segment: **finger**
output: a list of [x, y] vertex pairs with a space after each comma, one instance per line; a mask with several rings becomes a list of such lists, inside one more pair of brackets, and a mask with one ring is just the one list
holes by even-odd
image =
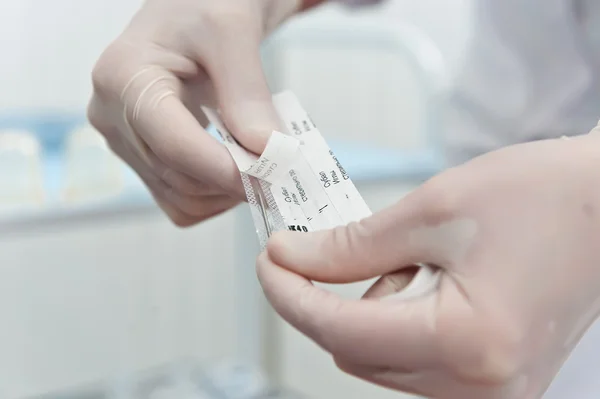
[[316, 281], [342, 283], [358, 281], [383, 275], [420, 262], [446, 266], [452, 258], [453, 251], [463, 246], [460, 223], [453, 223], [450, 214], [443, 209], [439, 209], [437, 203], [433, 205], [428, 193], [419, 189], [406, 197], [393, 206], [359, 222], [333, 229], [304, 234], [289, 232], [276, 233], [266, 247], [269, 255], [275, 263]]
[[411, 369], [430, 364], [435, 360], [436, 316], [436, 296], [432, 295], [410, 301], [386, 302], [358, 300], [344, 300], [333, 294], [314, 286], [307, 279], [275, 265], [264, 252], [259, 258], [257, 265], [258, 276], [266, 296], [277, 312], [289, 323], [335, 356], [341, 356], [354, 363], [370, 365], [386, 365]]
[[149, 189], [151, 193], [158, 205], [169, 217], [174, 224], [180, 227], [188, 227], [218, 215], [235, 206], [239, 201], [225, 195], [213, 196], [204, 196], [198, 197], [182, 195], [175, 192], [169, 188], [160, 180], [149, 180], [143, 172], [140, 176]]
[[132, 129], [146, 144], [151, 152], [168, 167], [209, 185], [223, 188], [229, 194], [244, 195], [237, 167], [225, 147], [205, 131], [190, 111], [184, 106], [179, 97], [181, 90], [181, 84], [177, 78], [160, 69], [149, 69], [145, 73], [137, 75], [135, 79], [127, 85], [127, 90], [123, 96], [126, 106], [126, 116]]
[[[203, 220], [204, 218], [187, 214], [175, 205], [170, 203], [165, 197], [165, 193], [169, 188], [148, 169], [146, 164], [145, 164], [138, 158], [132, 164], [138, 163], [138, 168], [134, 168], [134, 170], [149, 190], [156, 203], [175, 225], [179, 227], [188, 227], [196, 224]], [[139, 163], [142, 163], [142, 167], [139, 167]]]
[[166, 185], [170, 187], [175, 191], [190, 196], [211, 195], [215, 195], [224, 191], [221, 188], [215, 187], [199, 181], [167, 167], [163, 164], [159, 166], [157, 165], [151, 160], [153, 164], [152, 168], [154, 172]]
[[406, 269], [405, 269], [385, 275], [378, 279], [367, 291], [363, 296], [363, 299], [377, 299], [398, 293], [405, 289], [412, 281], [418, 271], [418, 267], [411, 267]]
[[157, 203], [176, 225], [184, 228], [221, 213], [235, 205], [240, 201], [225, 195], [207, 196], [193, 196], [180, 193], [175, 190], [160, 179], [151, 171], [148, 165], [137, 156], [137, 154], [128, 149], [125, 143], [117, 141], [109, 144], [114, 152], [131, 166], [150, 190]]
[[403, 373], [388, 367], [372, 367], [353, 364], [339, 358], [334, 358], [335, 362], [338, 368], [348, 374], [374, 384], [388, 388], [401, 391], [407, 394], [416, 395], [422, 397], [430, 397], [431, 391], [427, 392], [412, 386], [411, 381], [419, 378], [419, 372], [413, 372], [407, 371]]
[[192, 196], [224, 194], [224, 190], [220, 187], [203, 182], [193, 178], [192, 177], [168, 167], [153, 153], [148, 153], [146, 158], [149, 165], [153, 172], [158, 177], [176, 192], [186, 195]]
[[117, 155], [131, 166], [134, 171], [144, 183], [149, 190], [156, 203], [175, 225], [182, 227], [188, 227], [197, 223], [202, 219], [191, 216], [183, 212], [175, 206], [170, 204], [164, 197], [164, 193], [170, 188], [163, 182], [152, 172], [148, 163], [142, 160], [136, 152], [129, 148], [127, 142], [118, 139], [108, 142], [109, 146]]
[[[186, 197], [212, 196], [224, 194], [224, 189], [198, 181], [184, 174], [169, 168], [165, 165], [152, 153], [148, 153], [144, 160], [141, 159], [137, 152], [130, 147], [130, 143], [117, 140], [110, 143], [111, 148], [117, 155], [123, 159], [133, 168], [140, 173], [137, 175], [143, 175], [144, 180], [153, 182], [154, 188], [162, 192], [171, 191], [181, 196]], [[156, 184], [159, 179], [163, 184]]]
[[249, 24], [220, 31], [221, 39], [213, 45], [198, 50], [198, 56], [201, 60], [213, 82], [224, 121], [229, 130], [244, 147], [258, 154], [262, 153], [273, 130], [283, 131], [282, 124], [272, 102], [272, 94], [268, 86], [264, 72], [260, 55], [261, 31], [262, 27]]
[[165, 190], [160, 198], [174, 205], [186, 214], [195, 217], [208, 218], [221, 213], [237, 205], [240, 201], [225, 195], [211, 196], [203, 196], [199, 197], [183, 195], [172, 190]]
[[455, 374], [440, 368], [407, 371], [385, 367], [374, 367], [358, 365], [336, 357], [336, 364], [340, 369], [349, 374], [369, 382], [385, 387], [426, 398], [462, 399], [467, 398], [503, 399], [510, 398], [526, 398], [531, 399], [540, 397], [534, 395], [531, 382], [519, 375], [513, 379], [501, 384], [479, 383], [472, 381], [465, 381], [457, 378]]
[[186, 214], [176, 207], [166, 201], [163, 200], [150, 188], [151, 193], [157, 204], [161, 209], [169, 218], [176, 226], [184, 228], [189, 227], [196, 224], [200, 222], [204, 218], [194, 217]]
[[[161, 183], [161, 179], [153, 172], [149, 163], [142, 159], [139, 153], [132, 148], [132, 144], [116, 135], [115, 135], [113, 139], [107, 141], [109, 148], [128, 165], [132, 168], [135, 173], [142, 179], [147, 186], [151, 185], [154, 186]], [[163, 187], [168, 188], [169, 186], [162, 182]], [[159, 188], [157, 185], [155, 188]]]

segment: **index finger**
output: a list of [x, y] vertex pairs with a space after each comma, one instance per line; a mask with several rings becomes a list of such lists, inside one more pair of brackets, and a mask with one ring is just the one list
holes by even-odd
[[[179, 98], [179, 80], [165, 71], [152, 70], [139, 77], [140, 81], [130, 85], [131, 92], [126, 96], [126, 117], [131, 127], [141, 138], [152, 152], [164, 163], [173, 169], [206, 183], [220, 187], [229, 192], [242, 192], [238, 169], [226, 148], [206, 131]], [[134, 91], [138, 96], [133, 96]]]
[[333, 355], [357, 364], [378, 366], [401, 367], [405, 369], [422, 368], [435, 362], [435, 338], [436, 297], [432, 295], [409, 301], [345, 300], [329, 292], [315, 286], [306, 279], [274, 264], [269, 258], [267, 253], [262, 253], [258, 259], [257, 270], [262, 287], [268, 299], [277, 312], [289, 323]]

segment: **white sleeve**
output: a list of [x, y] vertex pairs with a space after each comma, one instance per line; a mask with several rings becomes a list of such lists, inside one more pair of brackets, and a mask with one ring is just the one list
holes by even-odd
[[598, 121], [600, 98], [600, 70], [593, 60], [593, 55], [588, 49], [588, 39], [578, 18], [573, 0], [478, 0], [474, 15], [473, 31], [460, 69], [454, 77], [444, 120], [446, 153], [450, 164], [458, 164], [494, 149], [517, 143], [589, 132]]

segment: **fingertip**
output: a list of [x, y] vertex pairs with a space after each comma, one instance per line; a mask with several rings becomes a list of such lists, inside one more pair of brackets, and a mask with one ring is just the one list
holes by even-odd
[[171, 223], [177, 227], [183, 229], [191, 227], [199, 222], [198, 218], [195, 218], [182, 212], [163, 201], [159, 199], [159, 195], [153, 194], [156, 202], [159, 207], [167, 216]]
[[352, 369], [351, 364], [338, 357], [334, 356], [333, 355], [333, 359], [334, 363], [339, 370], [347, 374], [352, 374], [351, 371]]
[[[283, 281], [289, 280], [286, 274], [291, 274], [290, 272], [280, 267], [280, 266], [273, 262], [267, 249], [259, 254], [256, 264], [256, 269], [259, 280], [263, 286], [267, 290], [271, 287], [271, 283], [276, 280]], [[274, 284], [272, 288], [277, 288], [278, 284]]]
[[321, 269], [323, 258], [319, 256], [320, 244], [323, 232], [313, 232], [309, 233], [286, 231], [282, 231], [274, 234], [269, 241], [266, 249], [271, 260], [276, 264], [282, 267], [309, 277], [318, 279], [320, 276], [316, 275]]
[[240, 173], [236, 166], [236, 171], [234, 176], [231, 182], [230, 191], [232, 196], [240, 201], [247, 202], [248, 200], [244, 186], [242, 182]]
[[227, 107], [223, 107], [223, 116], [228, 127], [237, 140], [247, 149], [257, 154], [261, 154], [264, 150], [273, 132], [282, 130], [282, 124], [270, 99], [262, 101], [244, 101]]
[[283, 266], [287, 263], [286, 258], [287, 242], [294, 239], [293, 232], [287, 231], [280, 231], [274, 233], [271, 237], [267, 243], [265, 250], [269, 257], [275, 260], [275, 262]]
[[382, 274], [378, 272], [376, 274], [368, 268], [368, 263], [362, 260], [366, 258], [363, 253], [363, 242], [348, 239], [351, 233], [348, 226], [343, 226], [333, 229], [306, 233], [302, 232], [286, 232], [273, 236], [268, 246], [270, 258], [278, 265], [316, 281], [327, 283], [345, 283], [354, 282]]
[[239, 130], [239, 132], [236, 136], [246, 149], [256, 154], [261, 154], [265, 149], [274, 129], [272, 128], [261, 126], [248, 126], [244, 128]]
[[395, 294], [405, 289], [413, 280], [416, 274], [420, 270], [415, 265], [414, 267], [410, 267], [383, 276], [376, 281], [365, 293], [362, 298], [376, 300]]
[[256, 270], [257, 276], [259, 280], [262, 284], [262, 278], [264, 275], [266, 267], [267, 269], [270, 265], [270, 262], [269, 257], [267, 251], [262, 251], [257, 258], [256, 265]]

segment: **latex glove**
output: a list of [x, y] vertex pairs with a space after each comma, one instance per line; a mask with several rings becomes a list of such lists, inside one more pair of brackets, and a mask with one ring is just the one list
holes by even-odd
[[249, 150], [260, 153], [273, 130], [280, 127], [261, 65], [259, 46], [264, 36], [300, 8], [300, 0], [147, 0], [126, 29], [102, 54], [93, 72], [94, 93], [88, 111], [89, 120], [106, 138], [112, 149], [139, 174], [163, 209], [177, 225], [188, 226], [230, 208], [245, 197], [238, 171], [224, 146], [204, 131], [206, 120], [200, 109], [200, 105], [219, 106], [228, 127], [239, 141]]
[[[358, 223], [332, 230], [305, 234], [286, 232], [275, 235], [258, 261], [257, 270], [267, 298], [281, 316], [331, 354], [341, 369], [374, 383], [431, 398], [446, 399], [539, 399], [565, 360], [600, 310], [600, 138], [589, 134], [568, 140], [549, 140], [513, 146], [480, 157], [437, 176], [388, 209]], [[395, 293], [407, 284], [407, 268], [418, 261], [440, 266], [442, 275], [437, 291], [405, 302], [394, 298]], [[362, 300], [346, 300], [311, 284], [309, 280], [333, 283], [353, 282], [383, 275]]]

